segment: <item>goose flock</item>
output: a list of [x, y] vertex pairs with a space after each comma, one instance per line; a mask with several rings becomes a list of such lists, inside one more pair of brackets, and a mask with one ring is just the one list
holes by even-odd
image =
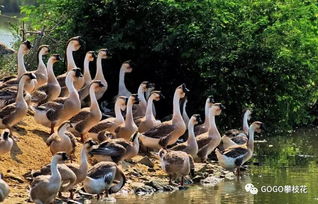
[[[30, 110], [37, 124], [50, 128], [50, 134], [46, 142], [52, 155], [51, 162], [32, 173], [33, 180], [30, 185], [30, 200], [39, 204], [46, 204], [51, 203], [65, 192], [69, 192], [70, 199], [73, 199], [75, 187], [81, 184], [86, 193], [97, 195], [97, 199], [119, 191], [126, 184], [126, 177], [122, 170], [118, 167], [118, 163], [130, 159], [139, 154], [149, 154], [160, 159], [161, 167], [169, 176], [169, 183], [175, 185], [174, 181], [181, 179], [181, 186], [184, 185], [184, 176], [195, 175], [194, 168], [195, 162], [207, 162], [209, 154], [215, 152], [219, 165], [228, 170], [235, 172], [239, 179], [240, 173], [240, 167], [252, 157], [254, 149], [254, 132], [260, 133], [264, 128], [263, 122], [256, 121], [249, 125], [251, 114], [250, 109], [245, 111], [243, 119], [243, 130], [231, 129], [221, 136], [216, 125], [216, 116], [220, 115], [225, 107], [220, 103], [215, 102], [210, 95], [205, 102], [205, 119], [202, 124], [199, 113], [188, 117], [186, 110], [187, 96], [190, 92], [186, 85], [182, 84], [176, 87], [173, 98], [173, 113], [170, 121], [161, 121], [156, 118], [155, 102], [164, 99], [162, 92], [155, 89], [155, 84], [145, 81], [141, 82], [136, 94], [130, 93], [125, 84], [125, 74], [133, 71], [131, 60], [122, 63], [119, 74], [118, 94], [112, 111], [115, 115], [109, 114], [105, 118], [99, 101], [110, 86], [105, 79], [102, 61], [110, 57], [111, 53], [106, 49], [100, 49], [95, 57], [95, 51], [87, 51], [83, 64], [83, 74], [76, 65], [72, 54], [80, 49], [82, 40], [79, 36], [68, 40], [66, 50], [66, 73], [58, 76], [54, 75], [54, 64], [62, 59], [59, 54], [51, 54], [46, 65], [43, 61], [43, 56], [50, 53], [49, 45], [42, 45], [37, 49], [38, 65], [36, 71], [27, 72], [24, 62], [24, 56], [28, 54], [33, 45], [28, 41], [21, 43], [17, 53], [18, 59], [18, 74], [1, 79], [0, 84], [0, 128], [4, 129], [0, 137], [0, 156], [11, 151], [14, 142], [19, 139], [13, 136], [12, 128], [22, 120]], [[2, 178], [0, 173], [0, 203], [8, 196], [10, 187]], [[77, 165], [75, 151], [76, 143], [82, 143], [79, 162]], [[96, 57], [96, 74], [93, 79], [90, 73], [89, 65], [94, 62]]]

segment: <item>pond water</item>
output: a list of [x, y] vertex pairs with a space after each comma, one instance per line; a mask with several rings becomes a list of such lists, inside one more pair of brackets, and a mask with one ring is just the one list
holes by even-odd
[[[224, 181], [213, 187], [206, 187], [197, 185], [191, 186], [186, 190], [178, 191], [170, 193], [157, 193], [150, 196], [116, 196], [118, 204], [137, 204], [150, 203], [162, 204], [166, 203], [173, 204], [217, 203], [277, 203], [281, 204], [290, 203], [318, 203], [318, 146], [317, 137], [318, 139], [318, 129], [312, 129], [310, 130], [300, 130], [290, 135], [266, 138], [267, 142], [256, 144], [256, 154], [253, 159], [253, 164], [249, 165], [249, 169], [240, 180]], [[258, 189], [258, 193], [255, 195], [245, 191], [245, 185], [251, 183]], [[279, 191], [286, 188], [286, 192], [262, 192], [262, 186], [268, 187], [269, 191], [271, 187], [278, 186]], [[308, 191], [302, 193], [299, 191]], [[263, 138], [257, 138], [262, 140]]]
[[3, 43], [9, 47], [11, 47], [15, 41], [16, 40], [14, 36], [11, 32], [10, 27], [10, 23], [14, 23], [18, 20], [12, 16], [15, 16], [15, 14], [13, 14], [7, 15], [7, 14], [5, 15], [0, 15], [0, 42]]

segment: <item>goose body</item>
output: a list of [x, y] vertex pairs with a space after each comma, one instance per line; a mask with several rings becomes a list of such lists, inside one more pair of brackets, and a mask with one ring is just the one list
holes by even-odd
[[3, 179], [1, 173], [0, 175], [0, 202], [3, 202], [8, 196], [10, 191], [9, 186]]
[[174, 144], [177, 140], [178, 138], [184, 134], [186, 130], [186, 126], [182, 118], [180, 110], [180, 98], [183, 98], [188, 91], [188, 90], [183, 83], [182, 85], [178, 86], [176, 89], [173, 100], [173, 117], [171, 121], [167, 121], [162, 123], [162, 124], [147, 131], [143, 133], [140, 137], [140, 139], [142, 143], [145, 147], [158, 150], [162, 147], [166, 147], [166, 146]]
[[2, 155], [11, 151], [13, 144], [13, 140], [10, 135], [10, 130], [6, 129], [2, 132], [0, 139], [0, 155]]

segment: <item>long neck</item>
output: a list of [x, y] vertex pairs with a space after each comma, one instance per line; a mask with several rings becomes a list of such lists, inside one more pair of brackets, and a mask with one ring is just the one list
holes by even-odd
[[16, 99], [17, 103], [18, 101], [22, 101], [24, 100], [23, 93], [25, 82], [25, 78], [21, 78], [19, 84], [18, 89], [18, 93]]
[[57, 80], [54, 73], [53, 68], [53, 60], [51, 59], [50, 58], [47, 64], [48, 76], [48, 83], [57, 83]]
[[119, 90], [127, 90], [126, 86], [125, 85], [125, 72], [123, 68], [120, 69], [119, 80]]
[[145, 107], [147, 106], [147, 102], [145, 98], [145, 93], [144, 95], [143, 87], [140, 86], [138, 89], [138, 97], [140, 101], [139, 100], [139, 105], [141, 105]]
[[121, 104], [117, 103], [115, 105], [115, 112], [116, 120], [119, 122], [124, 122], [124, 118], [121, 111], [120, 105]]
[[187, 114], [186, 109], [187, 100], [185, 100], [183, 106], [182, 116], [184, 121], [186, 125], [189, 123], [189, 118]]
[[24, 55], [22, 50], [20, 49], [19, 48], [18, 55], [18, 78], [21, 77], [25, 72], [26, 74], [26, 70], [24, 62]]
[[208, 100], [209, 100], [208, 98], [205, 104], [205, 119], [204, 123], [203, 123], [206, 128], [209, 124], [209, 105]]
[[97, 65], [96, 63], [97, 69], [95, 77], [95, 80], [105, 80], [102, 68], [102, 61], [101, 57], [98, 56], [97, 59]]
[[255, 132], [254, 127], [251, 126], [248, 130], [248, 132], [249, 138], [248, 143], [247, 145], [249, 150], [253, 152], [254, 148], [254, 134]]
[[71, 75], [68, 75], [66, 78], [66, 86], [69, 92], [69, 97], [79, 97], [78, 93], [74, 86], [73, 81], [73, 79]]
[[187, 143], [190, 144], [196, 143], [196, 140], [194, 132], [194, 126], [193, 121], [189, 121], [188, 126], [188, 138]]
[[87, 155], [87, 151], [85, 147], [83, 147], [81, 151], [80, 157], [81, 161], [80, 166], [80, 170], [83, 172], [87, 172], [88, 170], [88, 164]]
[[179, 95], [175, 92], [173, 100], [173, 120], [180, 119], [182, 120], [182, 118], [180, 110], [180, 99]]
[[89, 67], [89, 63], [90, 61], [89, 60], [85, 58], [84, 63], [84, 77], [85, 83], [90, 83], [92, 80], [90, 73]]
[[69, 44], [66, 51], [67, 63], [67, 71], [71, 71], [72, 69], [76, 67], [76, 66], [73, 56], [73, 52], [71, 44], [70, 46]]
[[153, 98], [151, 95], [150, 98], [148, 100], [146, 111], [145, 118], [146, 116], [146, 120], [155, 120], [155, 118], [153, 114]]
[[209, 111], [210, 113], [210, 119], [209, 123], [210, 121], [209, 128], [209, 135], [218, 136], [220, 137], [220, 134], [217, 128], [215, 120], [215, 115], [212, 108], [211, 107]]
[[38, 61], [39, 63], [38, 64], [37, 71], [39, 71], [43, 73], [44, 72], [46, 72], [46, 67], [44, 62], [43, 61], [43, 56], [41, 52], [39, 52], [38, 57]]
[[58, 163], [56, 159], [54, 157], [51, 162], [51, 167], [50, 165], [51, 173], [51, 178], [54, 179], [60, 179], [61, 177], [60, 173], [59, 173], [57, 165]]
[[133, 118], [133, 114], [132, 110], [133, 104], [131, 101], [132, 100], [129, 100], [127, 106], [126, 119], [125, 121], [126, 125], [129, 124], [133, 124], [134, 122]]
[[93, 86], [91, 86], [89, 91], [91, 104], [90, 107], [90, 111], [94, 111], [95, 110], [100, 111], [99, 108], [99, 107], [96, 97], [95, 91]]
[[245, 113], [243, 119], [243, 131], [246, 133], [248, 133], [249, 129], [248, 119], [248, 115], [249, 114]]
[[59, 128], [58, 133], [59, 137], [62, 139], [68, 138], [69, 137], [64, 134], [66, 130], [66, 126], [62, 126], [64, 127]]

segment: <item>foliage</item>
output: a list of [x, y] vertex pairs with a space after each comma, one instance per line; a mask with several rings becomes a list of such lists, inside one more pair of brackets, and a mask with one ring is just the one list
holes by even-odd
[[[255, 119], [264, 121], [274, 128], [284, 129], [311, 122], [313, 118], [308, 112], [317, 99], [317, 82], [318, 48], [317, 27], [318, 7], [316, 1], [312, 0], [297, 1], [289, 0], [272, 1], [268, 0], [195, 0], [191, 1], [177, 0], [74, 0], [37, 0], [38, 6], [23, 6], [22, 11], [25, 15], [24, 21], [28, 22], [35, 29], [40, 29], [44, 26], [50, 29], [45, 41], [53, 46], [56, 51], [63, 52], [64, 43], [69, 37], [80, 35], [86, 39], [86, 50], [96, 50], [102, 47], [111, 48], [115, 57], [107, 65], [106, 75], [110, 85], [107, 97], [115, 96], [118, 70], [121, 61], [131, 58], [136, 62], [137, 66], [133, 73], [126, 80], [131, 90], [136, 90], [142, 80], [154, 81], [164, 92], [168, 98], [159, 104], [161, 116], [171, 112], [171, 98], [174, 88], [179, 84], [185, 81], [192, 91], [189, 97], [189, 112], [193, 113], [203, 110], [204, 102], [207, 95], [212, 95], [228, 107], [222, 119], [223, 128], [239, 126], [241, 119], [241, 110], [248, 106], [253, 107]], [[82, 60], [84, 53], [83, 49], [77, 57]]]

